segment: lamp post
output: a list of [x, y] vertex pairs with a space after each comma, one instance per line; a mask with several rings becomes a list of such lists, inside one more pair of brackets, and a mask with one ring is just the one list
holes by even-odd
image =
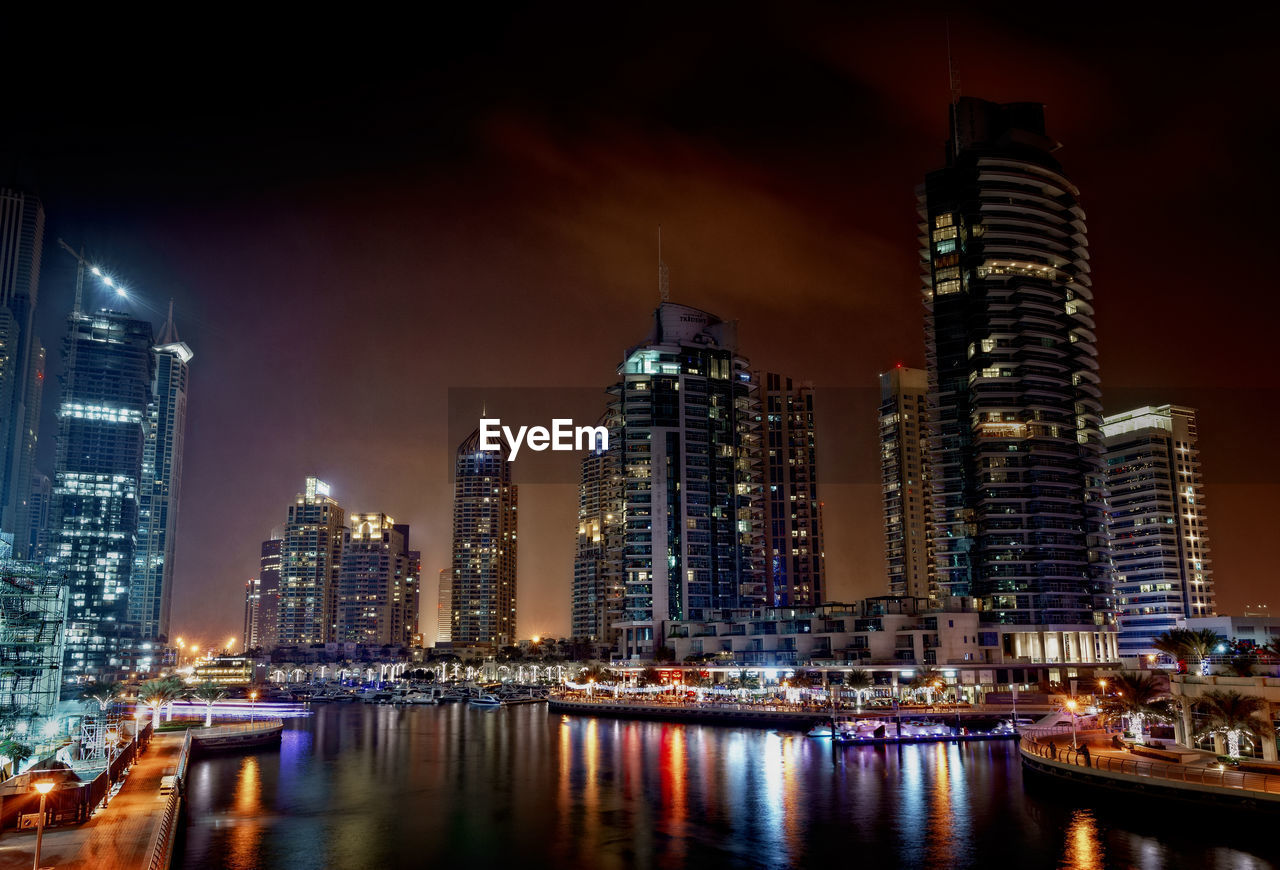
[[45, 819], [47, 794], [57, 785], [52, 781], [43, 780], [33, 784], [34, 789], [40, 794], [39, 814], [37, 824], [37, 839], [36, 843], [33, 870], [39, 870], [41, 854], [43, 831]]
[[251, 713], [250, 724], [252, 725], [254, 721], [254, 717], [256, 701], [258, 695], [258, 691], [252, 691], [249, 695], [251, 703]]
[[1069, 711], [1071, 716], [1072, 734], [1072, 749], [1078, 749], [1077, 741], [1076, 720], [1076, 714], [1078, 703], [1075, 698], [1069, 698], [1066, 702], [1066, 706]]

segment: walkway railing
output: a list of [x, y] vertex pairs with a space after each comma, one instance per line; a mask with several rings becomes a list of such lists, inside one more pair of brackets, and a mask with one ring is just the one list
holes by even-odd
[[228, 736], [245, 733], [253, 733], [261, 731], [267, 731], [283, 727], [283, 720], [276, 718], [271, 718], [249, 722], [214, 726], [206, 728], [188, 729], [187, 733], [189, 739], [194, 731], [200, 739]]
[[150, 848], [150, 859], [147, 866], [148, 870], [168, 870], [172, 859], [177, 830], [177, 823], [180, 807], [180, 789], [174, 789], [168, 795], [164, 812]]
[[1068, 746], [1058, 747], [1051, 743], [1045, 744], [1024, 735], [1020, 749], [1025, 754], [1066, 765], [1102, 770], [1132, 776], [1211, 787], [1235, 789], [1280, 795], [1280, 775], [1262, 774], [1222, 768], [1178, 764], [1106, 755], [1094, 755], [1086, 749], [1074, 750]]

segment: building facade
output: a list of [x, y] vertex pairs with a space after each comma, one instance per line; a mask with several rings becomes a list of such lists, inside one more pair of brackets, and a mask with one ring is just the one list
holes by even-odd
[[671, 623], [668, 638], [678, 663], [692, 657], [705, 660], [699, 667], [776, 670], [775, 677], [801, 668], [817, 670], [837, 685], [850, 668], [868, 672], [877, 686], [895, 687], [909, 683], [921, 668], [937, 669], [951, 693], [973, 703], [981, 703], [985, 693], [1013, 688], [1065, 693], [1073, 679], [1090, 685], [1095, 674], [1111, 673], [1118, 665], [1115, 631], [1103, 626], [1056, 627], [995, 625], [984, 621], [985, 613], [966, 605], [963, 599], [951, 598], [944, 606], [935, 600], [883, 595], [846, 604], [834, 603], [802, 608], [760, 608], [719, 613], [704, 621]]
[[435, 641], [436, 645], [452, 643], [452, 569], [441, 569], [438, 574], [437, 601], [437, 608], [435, 630]]
[[[350, 528], [344, 529], [337, 603], [335, 640], [341, 643], [357, 643], [369, 645], [409, 645], [416, 628], [416, 573], [411, 563], [408, 525], [396, 523], [392, 517], [382, 513], [361, 513], [350, 515]], [[413, 630], [407, 632], [410, 612], [414, 615]]]
[[1116, 574], [1116, 598], [1119, 615], [1121, 657], [1132, 661], [1157, 652], [1150, 644], [1155, 637], [1186, 620], [1215, 615], [1216, 603], [1209, 545], [1207, 510], [1199, 450], [1195, 410], [1180, 405], [1145, 406], [1105, 417], [1103, 428], [1111, 517], [1112, 548]]
[[246, 650], [258, 649], [268, 652], [278, 646], [278, 629], [282, 539], [273, 538], [262, 542], [260, 553], [260, 568], [258, 576], [250, 579], [246, 585], [246, 598], [245, 621], [243, 637]]
[[571, 636], [602, 646], [614, 647], [617, 635], [615, 624], [621, 619], [624, 588], [622, 562], [623, 522], [624, 507], [621, 433], [616, 415], [607, 414], [601, 423], [609, 434], [608, 447], [598, 446], [582, 458], [579, 488], [579, 504], [572, 590]]
[[329, 484], [314, 477], [307, 477], [303, 492], [298, 494], [289, 509], [281, 545], [280, 581], [277, 626], [277, 644], [290, 646], [329, 643], [335, 632], [335, 613], [345, 512], [337, 501], [331, 497]]
[[927, 483], [928, 432], [927, 425], [927, 371], [899, 366], [880, 375], [879, 435], [886, 560], [890, 595], [920, 598], [938, 598], [929, 541], [931, 503]]
[[625, 657], [648, 659], [663, 645], [663, 625], [670, 620], [700, 619], [713, 610], [765, 603], [758, 391], [746, 359], [738, 354], [736, 325], [694, 308], [664, 301], [655, 312], [653, 327], [645, 340], [628, 351], [618, 370], [615, 407], [622, 424], [624, 487], [623, 567], [625, 588], [619, 645]]
[[0, 531], [14, 535], [14, 555], [21, 559], [29, 558], [29, 511], [25, 508], [31, 488], [43, 390], [45, 352], [34, 329], [45, 227], [45, 214], [40, 200], [29, 192], [0, 187]]
[[511, 469], [506, 448], [494, 451], [481, 450], [478, 429], [458, 447], [455, 460], [452, 555], [452, 588], [450, 641], [453, 645], [497, 648], [514, 644], [517, 639], [517, 488], [511, 478]]
[[763, 563], [766, 601], [773, 606], [805, 606], [823, 603], [825, 591], [825, 560], [822, 519], [822, 505], [817, 492], [817, 457], [813, 386], [793, 383], [790, 377], [762, 371], [754, 376], [759, 386], [763, 522], [765, 550]]
[[122, 666], [119, 652], [139, 638], [131, 623], [129, 601], [139, 544], [139, 503], [143, 482], [142, 472], [155, 361], [151, 323], [105, 309], [93, 313], [73, 312], [69, 317], [65, 351], [66, 363], [58, 420], [49, 561], [65, 575], [70, 597], [66, 642], [66, 680], [107, 678]]
[[64, 645], [69, 590], [60, 571], [48, 565], [37, 562], [13, 559], [7, 536], [0, 543], [0, 697], [0, 717], [10, 725], [17, 720], [46, 718], [55, 714], [59, 700], [63, 673]]
[[1042, 105], [1030, 103], [1000, 104], [964, 97], [953, 105], [946, 166], [928, 175], [918, 194], [929, 380], [929, 472], [935, 569], [940, 595], [977, 597], [994, 622], [1013, 625], [1107, 625], [1113, 623], [1112, 574], [1107, 539], [1100, 393], [1085, 222], [1078, 192], [1052, 154], [1058, 145], [1046, 135]]
[[188, 383], [188, 367], [193, 355], [188, 345], [179, 339], [174, 323], [171, 303], [168, 319], [153, 353], [155, 361], [150, 402], [145, 429], [146, 435], [139, 502], [139, 543], [129, 601], [130, 617], [143, 639], [167, 639], [174, 577], [174, 561], [180, 498]]

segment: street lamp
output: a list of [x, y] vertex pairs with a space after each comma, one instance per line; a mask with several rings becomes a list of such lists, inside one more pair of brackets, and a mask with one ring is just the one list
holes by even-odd
[[251, 703], [251, 715], [250, 724], [253, 724], [256, 700], [258, 696], [258, 691], [252, 691], [249, 695]]
[[1076, 712], [1079, 704], [1075, 698], [1069, 698], [1066, 702], [1066, 706], [1071, 715], [1072, 733], [1072, 749], [1078, 749], [1076, 726]]
[[37, 824], [37, 838], [33, 870], [39, 870], [40, 866], [41, 848], [46, 809], [47, 794], [55, 787], [56, 783], [49, 780], [42, 780], [33, 784], [34, 789], [40, 794], [39, 814]]

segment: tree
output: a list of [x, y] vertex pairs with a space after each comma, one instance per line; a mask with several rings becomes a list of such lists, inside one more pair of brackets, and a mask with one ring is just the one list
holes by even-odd
[[82, 700], [97, 703], [100, 713], [106, 713], [110, 706], [121, 698], [120, 689], [122, 684], [115, 682], [89, 684], [82, 695]]
[[1200, 737], [1224, 733], [1227, 740], [1227, 755], [1239, 758], [1240, 740], [1243, 735], [1252, 745], [1255, 739], [1269, 739], [1273, 733], [1273, 727], [1267, 715], [1268, 704], [1261, 698], [1233, 691], [1214, 690], [1203, 694], [1196, 704], [1197, 709], [1205, 718], [1206, 724], [1195, 736]]
[[1179, 672], [1189, 672], [1192, 665], [1196, 665], [1195, 672], [1202, 674], [1207, 673], [1208, 657], [1220, 642], [1216, 633], [1210, 629], [1201, 629], [1193, 631], [1187, 629], [1175, 628], [1161, 634], [1152, 641], [1152, 647], [1172, 658], [1178, 663]]
[[661, 679], [658, 670], [650, 666], [643, 669], [638, 676], [638, 684], [641, 686], [651, 686], [660, 684]]
[[925, 691], [931, 703], [933, 691], [940, 691], [945, 685], [942, 673], [932, 666], [924, 665], [919, 668], [909, 684], [909, 688], [916, 692]]
[[210, 727], [212, 723], [212, 710], [215, 703], [227, 697], [225, 689], [211, 682], [205, 682], [194, 689], [189, 693], [192, 698], [205, 704], [206, 710], [205, 727]]
[[654, 660], [660, 663], [675, 661], [675, 650], [668, 646], [662, 645], [654, 648]]
[[160, 711], [166, 705], [182, 697], [184, 690], [181, 680], [175, 677], [149, 680], [140, 686], [137, 698], [143, 703], [151, 707], [153, 711], [153, 726], [158, 724]]
[[873, 680], [868, 671], [861, 669], [851, 669], [844, 677], [844, 686], [855, 692], [855, 703], [860, 707], [864, 696], [873, 686]]
[[0, 742], [0, 756], [7, 758], [12, 766], [11, 774], [16, 774], [22, 762], [31, 757], [33, 750], [30, 745], [14, 739], [8, 738]]
[[1149, 672], [1121, 671], [1112, 677], [1109, 684], [1114, 693], [1106, 697], [1099, 704], [1100, 714], [1104, 722], [1118, 723], [1127, 716], [1136, 737], [1141, 737], [1144, 719], [1167, 721], [1172, 718], [1167, 704], [1160, 702], [1164, 693], [1159, 680]]
[[1253, 676], [1254, 672], [1254, 666], [1253, 662], [1249, 656], [1237, 656], [1232, 658], [1224, 672], [1230, 675], [1240, 676], [1244, 677]]

